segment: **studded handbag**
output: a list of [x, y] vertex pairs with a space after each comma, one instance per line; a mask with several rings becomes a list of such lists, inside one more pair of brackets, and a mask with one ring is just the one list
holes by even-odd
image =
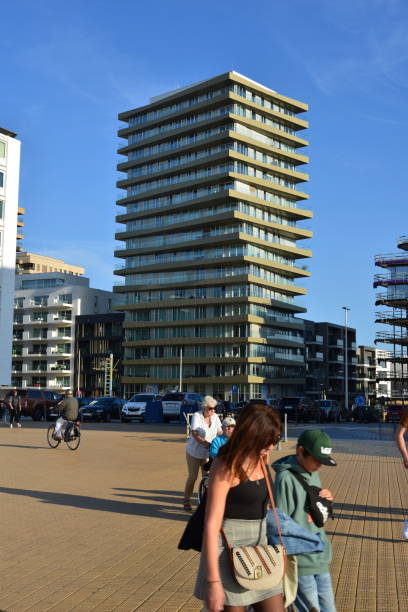
[[286, 552], [284, 548], [274, 501], [269, 479], [269, 475], [264, 464], [261, 464], [264, 474], [270, 500], [274, 514], [280, 541], [280, 544], [274, 545], [230, 546], [224, 530], [221, 527], [221, 532], [229, 551], [233, 571], [236, 581], [243, 587], [250, 590], [263, 590], [273, 588], [279, 585], [282, 581], [285, 572], [286, 558]]

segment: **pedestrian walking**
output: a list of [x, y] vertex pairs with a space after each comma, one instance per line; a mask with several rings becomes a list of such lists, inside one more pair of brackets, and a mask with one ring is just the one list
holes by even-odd
[[[397, 445], [402, 457], [404, 467], [408, 470], [408, 451], [405, 439], [405, 435], [407, 431], [408, 427], [408, 407], [403, 412], [400, 421], [399, 425], [396, 432], [396, 441]], [[403, 526], [402, 537], [408, 541], [408, 519], [405, 519]]]
[[215, 412], [217, 404], [217, 400], [209, 395], [203, 398], [200, 411], [194, 413], [191, 420], [190, 435], [186, 448], [186, 457], [188, 473], [187, 479], [185, 484], [183, 508], [188, 512], [192, 512], [191, 502], [191, 498], [196, 480], [197, 480], [199, 469], [208, 461], [210, 444], [216, 436], [222, 434], [222, 428], [220, 420], [218, 416]]
[[[274, 491], [276, 506], [289, 516], [300, 526], [314, 534], [319, 534], [324, 544], [323, 552], [306, 553], [297, 555], [298, 574], [298, 589], [296, 599], [294, 603], [298, 612], [309, 612], [313, 610], [321, 612], [332, 612], [336, 611], [329, 567], [332, 557], [332, 548], [322, 525], [329, 515], [329, 507], [333, 497], [330, 491], [322, 488], [318, 471], [321, 465], [335, 466], [336, 462], [331, 458], [332, 446], [331, 439], [321, 430], [314, 429], [304, 431], [297, 440], [296, 454], [284, 457], [274, 462], [272, 466], [276, 473]], [[314, 491], [314, 500], [310, 493], [312, 487], [318, 487]], [[316, 511], [319, 515], [321, 522], [316, 518]]]
[[17, 428], [21, 428], [21, 422], [20, 424], [21, 414], [21, 408], [22, 406], [21, 401], [21, 397], [18, 395], [16, 390], [13, 390], [11, 395], [9, 396], [8, 403], [9, 417], [10, 425], [10, 429], [17, 425]]
[[[203, 543], [198, 574], [195, 589], [195, 596], [205, 602], [206, 609], [210, 612], [244, 612], [247, 606], [253, 606], [254, 612], [284, 612], [282, 592], [282, 582], [278, 579], [277, 586], [257, 588], [256, 581], [249, 587], [242, 586], [237, 580], [231, 565], [230, 547], [239, 546], [249, 548], [267, 546], [266, 523], [266, 514], [269, 500], [268, 487], [265, 476], [267, 453], [279, 440], [281, 424], [279, 415], [269, 406], [262, 404], [252, 404], [241, 411], [232, 436], [220, 449], [211, 469], [206, 506]], [[257, 549], [262, 558], [262, 550]]]

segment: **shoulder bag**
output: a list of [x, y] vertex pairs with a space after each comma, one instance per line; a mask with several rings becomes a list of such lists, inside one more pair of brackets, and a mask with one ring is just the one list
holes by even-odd
[[286, 552], [284, 548], [273, 496], [269, 479], [269, 475], [263, 462], [262, 467], [264, 474], [270, 500], [274, 514], [280, 541], [280, 545], [230, 546], [224, 530], [221, 527], [221, 532], [229, 551], [234, 575], [237, 582], [243, 587], [249, 590], [263, 590], [273, 588], [279, 585], [282, 581], [284, 576], [286, 563]]
[[319, 494], [321, 489], [317, 486], [309, 485], [303, 476], [295, 470], [289, 470], [302, 486], [306, 492], [306, 510], [310, 515], [315, 525], [320, 528], [324, 526], [329, 517], [334, 518], [332, 502], [327, 499], [320, 496]]

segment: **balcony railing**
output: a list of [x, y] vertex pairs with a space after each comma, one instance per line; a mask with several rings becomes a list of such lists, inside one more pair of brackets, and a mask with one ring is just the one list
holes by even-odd
[[401, 292], [399, 293], [395, 293], [391, 295], [387, 293], [383, 293], [377, 294], [375, 298], [376, 302], [376, 303], [381, 302], [390, 302], [403, 301], [407, 303], [408, 305], [408, 292]]
[[376, 337], [374, 341], [375, 343], [380, 342], [384, 342], [396, 344], [408, 344], [408, 335], [401, 336], [403, 335], [398, 336], [391, 332], [384, 331], [376, 332]]
[[[379, 265], [383, 264], [392, 265], [394, 262], [401, 265], [402, 260], [406, 260], [408, 264], [408, 255], [401, 253], [390, 253], [386, 254], [380, 254], [375, 256], [375, 264]], [[406, 238], [405, 241], [408, 242], [408, 238]], [[401, 237], [401, 244], [403, 241]]]

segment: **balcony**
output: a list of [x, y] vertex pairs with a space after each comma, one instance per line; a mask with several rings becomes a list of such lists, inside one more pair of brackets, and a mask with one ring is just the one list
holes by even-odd
[[31, 299], [29, 301], [29, 306], [32, 308], [41, 308], [48, 307], [48, 300], [44, 300], [38, 301]]
[[[400, 285], [408, 285], [408, 274], [399, 274], [390, 276], [389, 274], [377, 274], [374, 276], [374, 280], [373, 287], [375, 288], [379, 286], [384, 286], [384, 287]], [[408, 256], [407, 258], [407, 265], [408, 263]]]
[[404, 335], [405, 336], [396, 336], [394, 332], [381, 331], [376, 333], [376, 337], [374, 341], [375, 342], [395, 344], [402, 345], [408, 345], [408, 336]]
[[316, 352], [315, 355], [310, 355], [307, 357], [307, 361], [323, 361], [324, 357], [324, 354], [319, 352]]
[[408, 308], [408, 290], [405, 292], [400, 292], [394, 293], [390, 295], [386, 293], [377, 294], [375, 300], [375, 305], [383, 305], [392, 307], [397, 308]]
[[[375, 265], [382, 267], [391, 267], [400, 265], [404, 265], [408, 264], [408, 255], [401, 253], [395, 253], [393, 254], [383, 254], [375, 256]], [[408, 238], [405, 238], [406, 242], [408, 242]], [[401, 245], [403, 239], [401, 237]]]
[[70, 308], [72, 308], [72, 301], [67, 301], [64, 299], [58, 298], [54, 298], [53, 303], [54, 306]]

